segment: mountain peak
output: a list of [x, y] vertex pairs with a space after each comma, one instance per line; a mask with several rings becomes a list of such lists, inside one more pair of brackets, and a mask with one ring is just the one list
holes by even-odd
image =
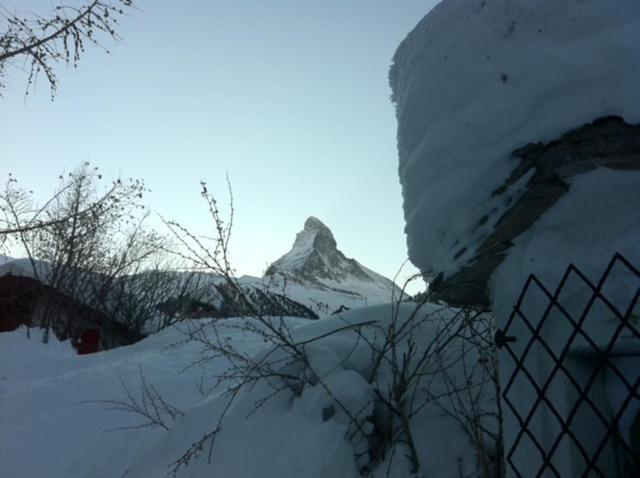
[[267, 270], [265, 275], [270, 276], [280, 273], [294, 279], [302, 279], [314, 281], [323, 280], [331, 280], [340, 282], [348, 277], [354, 277], [360, 280], [369, 281], [373, 280], [368, 271], [354, 260], [348, 258], [337, 248], [337, 244], [332, 232], [324, 223], [314, 216], [310, 216], [304, 223], [304, 229], [297, 234], [292, 249], [272, 264]]
[[332, 235], [331, 231], [323, 222], [314, 216], [309, 216], [306, 220], [304, 224], [304, 231], [315, 232], [327, 232]]
[[309, 253], [314, 250], [324, 254], [334, 254], [337, 250], [337, 244], [331, 230], [321, 221], [315, 217], [311, 216], [304, 222], [304, 229], [296, 235], [296, 239], [291, 252], [297, 251], [300, 253]]
[[323, 222], [314, 216], [306, 218], [303, 229], [297, 233], [292, 249], [270, 265], [264, 275], [276, 283], [283, 280], [303, 303], [317, 306], [320, 313], [321, 309], [318, 297], [329, 297], [328, 301], [337, 307], [341, 304], [350, 307], [365, 304], [369, 298], [375, 303], [382, 303], [390, 300], [394, 292], [398, 290], [394, 283], [388, 279], [363, 266], [354, 259], [348, 258], [337, 248], [337, 244], [332, 232]]
[[[270, 276], [276, 273], [292, 273], [296, 274], [310, 272], [310, 268], [315, 269], [320, 264], [326, 261], [322, 259], [334, 257], [338, 253], [337, 244], [331, 231], [325, 224], [316, 217], [311, 216], [305, 221], [303, 230], [297, 233], [292, 249], [286, 254], [272, 264], [267, 270], [265, 275]], [[316, 267], [312, 266], [311, 261]]]

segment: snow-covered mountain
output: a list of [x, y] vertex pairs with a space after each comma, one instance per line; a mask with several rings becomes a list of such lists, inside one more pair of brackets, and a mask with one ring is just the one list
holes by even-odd
[[280, 290], [287, 297], [303, 304], [320, 314], [330, 313], [342, 307], [353, 308], [390, 302], [400, 296], [400, 290], [392, 281], [362, 265], [354, 259], [348, 258], [337, 248], [337, 243], [330, 229], [317, 218], [309, 217], [305, 222], [303, 230], [297, 234], [292, 249], [269, 266], [262, 281], [271, 289]]
[[[231, 317], [249, 314], [251, 308], [261, 314], [270, 315], [281, 315], [314, 318], [341, 310], [388, 303], [400, 297], [400, 289], [390, 280], [362, 265], [354, 259], [347, 258], [337, 247], [337, 243], [330, 229], [314, 216], [306, 220], [303, 230], [298, 233], [291, 250], [269, 266], [263, 278], [243, 276], [238, 279], [238, 285], [243, 291], [248, 303], [240, 299], [237, 291], [220, 276], [204, 273], [195, 278], [186, 273], [169, 272], [159, 275], [140, 274], [134, 277], [121, 278], [134, 295], [153, 287], [160, 290], [156, 301], [162, 309], [184, 308], [195, 316]], [[7, 274], [27, 276], [33, 276], [33, 266], [28, 259], [8, 259], [5, 263], [0, 262], [0, 276]], [[193, 282], [194, 293], [185, 293], [186, 280]], [[46, 263], [37, 262], [38, 266], [46, 270]], [[179, 291], [182, 297], [174, 297], [173, 292]]]

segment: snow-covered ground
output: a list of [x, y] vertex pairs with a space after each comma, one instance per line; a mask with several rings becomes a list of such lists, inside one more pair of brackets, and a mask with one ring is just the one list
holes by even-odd
[[[230, 406], [222, 384], [205, 396], [199, 391], [214, 386], [213, 376], [228, 370], [229, 363], [219, 358], [199, 366], [188, 367], [203, 357], [202, 346], [195, 342], [182, 342], [186, 336], [176, 328], [166, 329], [134, 345], [87, 356], [74, 355], [68, 343], [41, 344], [37, 331], [32, 330], [30, 340], [25, 328], [0, 335], [0, 457], [3, 478], [26, 478], [106, 477], [151, 478], [165, 476], [188, 449], [216, 427], [220, 416], [225, 415], [212, 447], [211, 440], [204, 440], [202, 449], [177, 471], [179, 477], [215, 476], [232, 478], [333, 477], [355, 478], [371, 458], [365, 453], [375, 427], [364, 418], [361, 430], [355, 430], [348, 414], [362, 418], [374, 414], [375, 390], [387, 390], [391, 371], [383, 366], [375, 381], [367, 380], [372, 368], [372, 350], [352, 326], [367, 323], [364, 336], [380, 344], [381, 332], [395, 314], [390, 305], [363, 309], [320, 321], [286, 318], [282, 323], [291, 328], [291, 339], [305, 344], [310, 366], [320, 379], [309, 378], [302, 389], [288, 386], [263, 403], [275, 390], [264, 380], [242, 389]], [[473, 448], [460, 426], [433, 402], [421, 408], [412, 420], [412, 430], [422, 466], [420, 476], [475, 477], [476, 457]], [[106, 410], [109, 405], [95, 400], [126, 400], [123, 382], [136, 400], [140, 399], [141, 370], [148, 385], [154, 387], [166, 401], [185, 413], [174, 421], [166, 417], [169, 430], [161, 428], [134, 428], [145, 421], [138, 415]], [[225, 319], [217, 333], [224, 343], [234, 343], [238, 351], [266, 360], [279, 361], [278, 354], [266, 347], [262, 336], [242, 329], [245, 319]], [[458, 323], [453, 311], [429, 305], [419, 313], [422, 321], [413, 334], [421, 346], [429, 345], [444, 323]], [[410, 477], [407, 449], [398, 444], [388, 452], [371, 476]], [[411, 318], [415, 306], [403, 305], [396, 312], [401, 322]], [[308, 373], [293, 362], [287, 370], [290, 374]], [[437, 396], [442, 390], [431, 383], [430, 391]], [[207, 327], [210, 337], [215, 337], [212, 326]]]
[[[183, 343], [185, 336], [177, 328], [166, 329], [134, 345], [90, 355], [77, 355], [68, 342], [58, 342], [55, 337], [46, 345], [41, 343], [41, 333], [36, 329], [29, 330], [23, 327], [13, 332], [0, 333], [0, 461], [0, 477], [9, 478], [120, 477], [133, 460], [164, 438], [163, 428], [149, 428], [109, 431], [115, 428], [130, 427], [145, 422], [139, 416], [108, 410], [109, 405], [89, 402], [100, 400], [119, 400], [127, 398], [121, 380], [136, 398], [140, 398], [140, 372], [169, 403], [184, 411], [201, 400], [200, 386], [207, 388], [212, 385], [213, 375], [220, 372], [227, 365], [222, 361], [210, 362], [203, 366], [189, 367], [191, 363], [201, 358], [202, 347], [194, 343]], [[235, 329], [226, 329], [225, 336], [239, 343], [242, 350], [253, 353], [263, 346], [262, 339]], [[289, 319], [292, 324], [301, 323], [303, 319]]]

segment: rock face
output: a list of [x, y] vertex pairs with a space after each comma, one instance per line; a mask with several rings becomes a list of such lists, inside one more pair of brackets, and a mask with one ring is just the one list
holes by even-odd
[[362, 265], [354, 259], [348, 258], [337, 248], [337, 243], [330, 229], [316, 217], [309, 217], [305, 222], [303, 230], [297, 234], [291, 250], [269, 266], [265, 274], [264, 280], [273, 282], [275, 288], [284, 288], [285, 295], [322, 313], [330, 313], [342, 306], [349, 308], [390, 302], [394, 293], [397, 299], [400, 295], [398, 287], [390, 280]]
[[[620, 117], [604, 117], [567, 133], [556, 140], [545, 144], [537, 143], [528, 145], [513, 152], [512, 156], [521, 162], [500, 188], [493, 191], [493, 196], [500, 196], [506, 193], [511, 186], [526, 176], [531, 175], [521, 195], [507, 210], [498, 221], [489, 237], [477, 248], [470, 264], [457, 273], [444, 279], [442, 273], [431, 283], [430, 292], [436, 298], [457, 305], [488, 305], [490, 301], [488, 283], [493, 273], [502, 262], [516, 237], [530, 228], [538, 218], [553, 206], [559, 199], [570, 191], [570, 178], [578, 174], [585, 173], [600, 167], [621, 170], [640, 170], [640, 125], [629, 125]], [[455, 254], [463, 254], [465, 246], [461, 246]]]
[[373, 282], [377, 281], [391, 285], [391, 281], [365, 268], [355, 260], [347, 258], [342, 252], [337, 249], [337, 244], [330, 229], [315, 217], [309, 217], [305, 222], [303, 230], [297, 234], [293, 247], [289, 252], [269, 266], [265, 274], [267, 276], [272, 276], [279, 273], [288, 276], [293, 279], [301, 279], [313, 282], [320, 282], [325, 280], [338, 282], [353, 278], [367, 282]]

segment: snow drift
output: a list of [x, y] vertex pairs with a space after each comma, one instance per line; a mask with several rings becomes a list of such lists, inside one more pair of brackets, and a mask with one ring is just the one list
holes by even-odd
[[[603, 116], [618, 115], [630, 123], [640, 122], [640, 4], [634, 0], [563, 0], [445, 0], [434, 8], [403, 41], [395, 55], [390, 75], [398, 122], [399, 173], [403, 191], [408, 246], [411, 260], [422, 271], [450, 276], [473, 260], [475, 250], [491, 232], [505, 211], [522, 193], [529, 177], [524, 177], [503, 195], [493, 195], [519, 163], [510, 153], [531, 142], [547, 142], [570, 130]], [[615, 182], [606, 182], [606, 189], [615, 194]]]
[[[0, 375], [0, 456], [5, 477], [123, 476], [144, 478], [169, 475], [175, 469], [177, 477], [330, 477], [357, 478], [367, 464], [372, 477], [404, 478], [411, 475], [407, 449], [399, 437], [376, 457], [369, 455], [380, 431], [372, 420], [376, 414], [376, 392], [391, 393], [393, 369], [387, 358], [380, 361], [378, 374], [372, 379], [374, 348], [383, 347], [386, 329], [395, 317], [401, 324], [415, 319], [409, 335], [405, 329], [397, 353], [406, 358], [411, 346], [416, 358], [433, 347], [436, 340], [451, 342], [454, 347], [420, 366], [424, 378], [410, 395], [413, 408], [412, 431], [424, 475], [456, 478], [476, 476], [477, 458], [474, 446], [449, 407], [451, 387], [470, 386], [484, 411], [491, 411], [495, 402], [482, 374], [465, 374], [483, 362], [475, 348], [461, 355], [467, 341], [462, 334], [454, 337], [446, 333], [467, 323], [456, 310], [428, 304], [417, 313], [412, 304], [401, 304], [397, 309], [389, 305], [365, 308], [317, 321], [294, 318], [274, 318], [275, 323], [287, 329], [287, 335], [305, 347], [307, 365], [282, 355], [257, 329], [250, 331], [244, 318], [184, 322], [153, 335], [136, 344], [88, 356], [76, 356], [67, 343], [42, 344], [34, 329], [29, 340], [26, 328], [0, 335], [0, 362], [9, 364]], [[229, 387], [235, 384], [232, 378], [217, 382], [240, 356], [254, 357], [261, 363], [270, 362], [276, 367], [284, 366], [289, 376], [301, 375], [303, 387], [281, 387], [279, 376], [266, 377], [241, 387], [232, 401]], [[141, 400], [142, 373], [147, 384], [183, 413], [171, 418], [160, 411], [168, 429], [144, 425], [149, 422], [140, 413], [123, 413], [112, 401]], [[200, 330], [215, 343], [234, 344], [238, 357], [218, 357], [198, 340], [189, 340], [191, 326]], [[182, 466], [175, 468], [178, 460], [205, 436], [209, 435]], [[452, 382], [431, 380], [444, 365]], [[355, 427], [349, 415], [359, 419], [361, 426]]]

